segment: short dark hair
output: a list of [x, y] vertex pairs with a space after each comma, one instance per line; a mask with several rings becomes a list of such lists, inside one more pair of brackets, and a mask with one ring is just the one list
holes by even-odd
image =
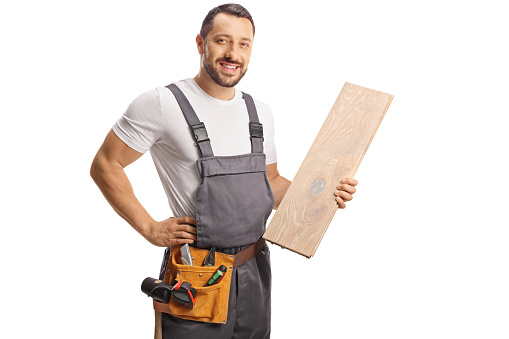
[[200, 35], [204, 41], [214, 24], [214, 17], [219, 13], [223, 13], [250, 20], [253, 30], [253, 36], [255, 31], [255, 26], [252, 18], [248, 10], [239, 4], [230, 3], [218, 6], [209, 11], [209, 12], [203, 21], [202, 26], [200, 31]]

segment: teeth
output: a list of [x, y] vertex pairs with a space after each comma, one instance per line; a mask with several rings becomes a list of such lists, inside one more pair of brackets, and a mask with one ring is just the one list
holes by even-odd
[[226, 68], [235, 69], [238, 67], [236, 66], [232, 66], [224, 64], [222, 65]]

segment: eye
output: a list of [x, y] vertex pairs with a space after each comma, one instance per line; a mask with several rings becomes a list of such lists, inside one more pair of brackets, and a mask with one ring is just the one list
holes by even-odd
[[228, 42], [226, 39], [222, 38], [221, 39], [217, 39], [216, 42], [220, 44], [227, 44]]
[[249, 43], [241, 43], [241, 46], [246, 48], [250, 47]]

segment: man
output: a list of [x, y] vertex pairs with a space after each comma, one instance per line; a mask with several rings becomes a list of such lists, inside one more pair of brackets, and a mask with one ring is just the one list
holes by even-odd
[[[240, 5], [228, 4], [213, 8], [206, 17], [196, 41], [201, 63], [200, 71], [195, 77], [144, 93], [135, 100], [107, 135], [92, 164], [91, 175], [115, 211], [152, 244], [163, 247], [185, 244], [209, 249], [213, 246], [220, 252], [235, 254], [249, 247], [261, 237], [271, 211], [278, 208], [291, 182], [280, 175], [277, 168], [273, 120], [269, 107], [234, 88], [247, 71], [253, 45], [255, 29], [253, 21], [248, 11]], [[264, 245], [248, 262], [233, 268], [228, 311], [228, 320], [224, 325], [186, 320], [164, 313], [162, 317], [163, 338], [268, 338], [270, 334], [270, 285], [271, 278], [268, 246]], [[139, 159], [146, 150], [150, 151], [175, 216], [162, 221], [155, 221], [137, 199], [123, 168]], [[345, 177], [338, 186], [335, 196], [339, 208], [345, 208], [345, 202], [351, 200], [358, 181]]]

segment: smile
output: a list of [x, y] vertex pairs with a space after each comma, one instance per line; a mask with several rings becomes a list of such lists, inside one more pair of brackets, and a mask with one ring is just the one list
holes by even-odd
[[220, 64], [224, 71], [228, 73], [235, 73], [238, 68], [240, 67], [240, 65], [228, 63], [222, 62], [220, 62]]

